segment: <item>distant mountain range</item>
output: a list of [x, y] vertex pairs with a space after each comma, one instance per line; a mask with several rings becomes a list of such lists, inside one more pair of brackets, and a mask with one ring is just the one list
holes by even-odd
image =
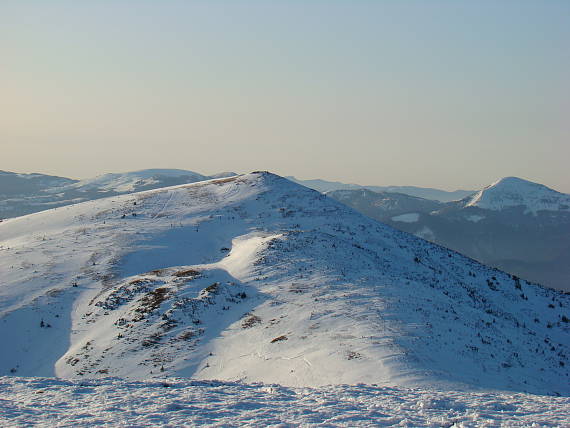
[[133, 172], [105, 174], [91, 179], [79, 180], [40, 174], [24, 174], [0, 171], [0, 219], [19, 216], [53, 208], [105, 197], [148, 190], [175, 185], [186, 184], [216, 178], [231, 176], [236, 173], [226, 172], [208, 176], [191, 171], [174, 169], [148, 169]]
[[2, 171], [0, 171], [0, 197], [3, 199], [14, 196], [35, 194], [47, 190], [54, 188], [72, 184], [77, 182], [77, 180], [62, 177], [39, 174], [24, 174]]
[[[493, 389], [570, 396], [570, 362], [569, 295], [536, 285], [483, 265], [456, 252], [384, 225], [322, 194], [267, 172], [255, 173], [105, 198], [6, 220], [0, 223], [0, 335], [5, 345], [0, 353], [0, 376], [56, 376], [87, 381], [74, 395], [92, 387], [88, 379], [115, 377], [145, 379], [172, 377], [300, 386], [364, 383], [395, 387], [426, 387], [453, 390]], [[468, 215], [489, 215], [495, 211], [470, 206]], [[259, 411], [255, 401], [238, 408]], [[99, 180], [96, 189], [108, 186], [108, 180]], [[132, 182], [120, 180], [123, 191], [130, 187]], [[49, 386], [41, 398], [52, 400]], [[517, 209], [522, 219], [534, 216]], [[224, 389], [218, 389], [217, 399], [224, 399]], [[457, 406], [456, 402], [428, 406]], [[169, 385], [155, 384], [158, 391]]]
[[327, 195], [371, 217], [394, 227], [455, 250], [484, 263], [553, 288], [570, 291], [570, 195], [558, 192], [545, 186], [515, 177], [506, 177], [461, 200], [445, 203], [412, 197], [408, 195], [384, 192], [379, 193], [368, 190], [341, 190], [328, 192]]
[[474, 190], [464, 190], [448, 191], [437, 189], [412, 186], [367, 186], [356, 184], [349, 184], [318, 179], [306, 180], [298, 179], [292, 176], [285, 177], [292, 181], [323, 193], [338, 190], [352, 190], [367, 189], [376, 192], [400, 193], [412, 196], [444, 202], [458, 200], [477, 192]]
[[[105, 197], [183, 184], [237, 175], [233, 172], [224, 172], [211, 175], [205, 175], [192, 171], [176, 169], [148, 169], [122, 173], [111, 173], [83, 180], [40, 174], [28, 174], [0, 171], [0, 219], [15, 217], [48, 209]], [[460, 199], [475, 192], [461, 190], [450, 192], [436, 189], [407, 186], [369, 186], [368, 189], [375, 191], [398, 192], [414, 196], [443, 201]], [[342, 189], [361, 189], [365, 186], [320, 180], [298, 180], [293, 177], [287, 177], [293, 181], [321, 192]]]

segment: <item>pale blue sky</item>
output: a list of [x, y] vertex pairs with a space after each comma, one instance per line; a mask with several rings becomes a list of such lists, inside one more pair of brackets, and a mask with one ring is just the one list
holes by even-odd
[[445, 188], [478, 188], [503, 176], [517, 175], [570, 193], [570, 119], [570, 2], [560, 0], [520, 1], [401, 0], [387, 1], [235, 1], [3, 1], [0, 5], [0, 169], [84, 177], [106, 172], [156, 167], [189, 169], [204, 173], [266, 169], [280, 174], [382, 185], [418, 185]]

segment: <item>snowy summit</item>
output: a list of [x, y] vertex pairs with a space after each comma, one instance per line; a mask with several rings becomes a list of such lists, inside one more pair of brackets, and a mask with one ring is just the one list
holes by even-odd
[[541, 184], [535, 183], [516, 177], [507, 177], [501, 179], [478, 192], [471, 197], [465, 199], [465, 206], [499, 211], [511, 207], [523, 207], [525, 212], [535, 214], [540, 211], [570, 211], [570, 195], [558, 192]]
[[267, 172], [251, 174], [107, 198], [7, 220], [0, 224], [1, 259], [0, 335], [13, 345], [0, 355], [1, 374], [74, 378], [118, 376], [142, 379], [167, 376], [273, 383], [294, 386], [369, 383], [405, 386], [452, 386], [456, 388], [494, 388], [549, 394], [569, 394], [569, 296], [531, 284], [484, 266], [458, 254], [369, 219], [319, 193]]

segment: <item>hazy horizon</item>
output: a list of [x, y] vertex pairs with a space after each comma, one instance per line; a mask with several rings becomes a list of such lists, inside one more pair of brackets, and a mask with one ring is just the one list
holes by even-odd
[[570, 3], [562, 1], [366, 1], [356, 2], [342, 1], [179, 1], [159, 2], [122, 0], [118, 2], [4, 2], [0, 19], [0, 48], [4, 54], [0, 73], [0, 169], [15, 172], [35, 172], [78, 178], [149, 168], [180, 168], [207, 174], [224, 171], [248, 172], [261, 169], [305, 179], [321, 179], [368, 185], [411, 185], [449, 190], [478, 189], [506, 176], [518, 176], [570, 194], [569, 158], [570, 54], [568, 48]]
[[[498, 177], [497, 179], [473, 188], [456, 188], [449, 186], [434, 187], [421, 184], [379, 183], [363, 183], [347, 181], [343, 181], [335, 178], [326, 179], [322, 177], [305, 177], [290, 175], [292, 174], [282, 173], [281, 176], [286, 177], [292, 177], [295, 179], [303, 181], [314, 181], [323, 180], [329, 182], [338, 182], [344, 184], [351, 184], [365, 186], [408, 187], [432, 188], [438, 190], [443, 190], [451, 192], [456, 191], [477, 191], [501, 179], [509, 177], [510, 176]], [[247, 174], [256, 171], [239, 171], [219, 170], [206, 172], [194, 169], [182, 168], [166, 168], [168, 167], [156, 168], [141, 168], [125, 171], [111, 171], [91, 176], [79, 177], [68, 176], [35, 171], [11, 171], [4, 169], [0, 169], [2, 171], [16, 173], [31, 174], [36, 173], [57, 176], [64, 178], [79, 179], [88, 179], [107, 174], [118, 174], [149, 170], [178, 170], [198, 173], [207, 176], [211, 176], [219, 173], [232, 172], [238, 174]], [[568, 193], [549, 185], [546, 183], [542, 183], [527, 177], [516, 177], [529, 181], [544, 185], [559, 192]], [[276, 174], [276, 171], [268, 171]]]

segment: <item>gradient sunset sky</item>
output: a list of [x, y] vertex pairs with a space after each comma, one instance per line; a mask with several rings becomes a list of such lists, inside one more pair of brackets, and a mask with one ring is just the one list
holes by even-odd
[[246, 1], [3, 1], [0, 8], [0, 169], [19, 172], [38, 172], [81, 178], [104, 173], [149, 168], [180, 168], [203, 172], [269, 170], [278, 174], [378, 185], [414, 185], [447, 189], [477, 189], [504, 176], [519, 176], [570, 193], [570, 0], [508, 0]]

